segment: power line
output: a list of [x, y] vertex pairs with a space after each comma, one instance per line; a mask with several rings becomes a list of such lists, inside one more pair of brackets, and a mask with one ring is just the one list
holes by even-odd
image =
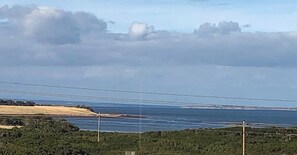
[[[190, 130], [196, 131], [211, 132], [225, 133], [236, 134], [241, 134], [244, 132], [239, 128], [237, 128], [232, 127], [230, 131], [225, 128], [214, 128], [210, 129], [204, 128], [191, 128]], [[246, 128], [245, 132], [249, 137], [249, 134], [269, 135], [280, 135], [293, 136], [297, 136], [296, 130], [294, 133], [282, 133], [281, 131], [275, 132], [268, 132], [261, 130], [263, 131], [254, 131], [254, 129], [263, 129], [261, 128]], [[105, 124], [104, 127], [136, 127], [134, 126], [138, 124], [137, 123], [133, 124], [129, 123], [124, 124], [112, 121], [101, 121]], [[88, 122], [90, 123], [83, 122], [83, 125], [91, 125], [96, 126], [97, 124], [95, 121], [93, 122]], [[167, 126], [163, 125], [165, 126], [158, 126], [157, 129], [168, 129]], [[285, 128], [279, 127], [281, 128], [272, 128], [275, 129], [297, 129], [295, 128]], [[145, 127], [150, 127], [150, 125], [145, 125]], [[112, 124], [110, 124], [108, 123], [112, 122]], [[247, 125], [246, 127], [251, 127]], [[250, 123], [248, 124], [252, 124], [254, 123]], [[237, 127], [241, 127], [243, 126], [239, 126]], [[232, 130], [232, 128], [234, 128], [234, 130]], [[188, 130], [186, 129], [185, 129], [183, 130]], [[181, 131], [183, 131], [182, 129]]]
[[69, 89], [84, 90], [95, 91], [114, 92], [121, 93], [140, 94], [152, 95], [171, 96], [189, 97], [202, 98], [207, 98], [220, 99], [237, 100], [241, 100], [258, 101], [262, 101], [281, 102], [292, 102], [297, 103], [297, 100], [286, 99], [282, 99], [262, 98], [242, 97], [223, 96], [211, 95], [203, 95], [187, 94], [175, 93], [159, 92], [139, 91], [128, 90], [110, 89], [96, 88], [80, 87], [68, 86], [54, 85], [44, 84], [28, 83], [16, 82], [4, 81], [0, 81], [0, 83], [7, 84], [19, 85], [28, 86], [41, 87], [56, 88]]
[[[226, 128], [214, 128], [210, 129], [204, 128], [194, 128], [188, 130], [207, 132], [212, 132], [225, 133], [236, 134], [240, 134], [244, 133], [239, 129], [241, 128], [237, 128], [232, 127], [231, 130], [227, 130]], [[252, 131], [255, 129], [262, 129], [260, 128], [246, 128], [248, 129], [244, 132], [248, 135], [247, 136], [250, 134], [269, 135], [277, 135], [282, 136], [280, 135], [291, 136], [297, 136], [297, 135], [296, 131], [292, 133], [284, 133], [281, 131], [280, 130], [276, 132], [257, 131]], [[105, 121], [102, 122], [106, 122], [105, 123], [104, 127], [129, 127], [127, 126], [133, 127], [138, 124], [125, 124], [125, 125], [118, 123], [109, 124]], [[95, 123], [97, 122], [87, 122], [89, 123], [83, 122], [83, 125], [95, 125], [93, 126], [99, 125]], [[161, 129], [167, 129], [167, 127], [163, 126], [159, 126], [156, 128]], [[285, 128], [279, 127], [281, 128], [273, 128], [276, 129], [297, 129], [295, 128]], [[51, 122], [54, 120], [44, 120], [44, 122]], [[39, 116], [37, 115], [30, 115], [33, 116]], [[236, 129], [234, 130], [232, 130], [232, 128]], [[145, 126], [148, 127], [149, 127], [149, 125]], [[254, 123], [250, 123], [248, 124], [252, 124]], [[42, 116], [44, 116], [43, 114]], [[249, 127], [248, 125], [247, 127]]]
[[[211, 132], [224, 133], [237, 134], [241, 134], [244, 132], [239, 128], [238, 128], [235, 130], [228, 130], [225, 128], [214, 128], [210, 129], [202, 128], [194, 128], [189, 130], [207, 132]], [[277, 135], [282, 136], [280, 135], [289, 136], [297, 136], [297, 133], [283, 133], [279, 131], [280, 132], [275, 132], [257, 131], [253, 131], [253, 129], [262, 129], [260, 128], [246, 128], [245, 134], [246, 133], [247, 135], [245, 136], [249, 136], [250, 134], [267, 135]], [[108, 124], [107, 122], [103, 121], [101, 122], [105, 122], [104, 125], [104, 127], [135, 127], [135, 125], [129, 124], [124, 124], [126, 125], [116, 123], [114, 124]], [[97, 126], [97, 123], [95, 122], [91, 123], [83, 123], [83, 125], [89, 125]], [[157, 129], [167, 129], [167, 127], [163, 126], [158, 126]], [[289, 129], [296, 129], [294, 128], [286, 128]], [[188, 130], [186, 129], [182, 130], [179, 131], [181, 131]], [[164, 131], [169, 131], [167, 130], [161, 130]], [[286, 129], [284, 128], [279, 128], [282, 129]], [[51, 120], [46, 120], [49, 121]], [[145, 126], [148, 127], [150, 126]], [[137, 129], [134, 130], [136, 131]], [[248, 125], [247, 127], [249, 127]], [[133, 132], [135, 133], [137, 132]]]
[[[37, 95], [42, 96], [47, 96], [72, 98], [77, 98], [101, 100], [106, 100], [119, 101], [123, 101], [137, 103], [139, 102], [139, 99], [135, 98], [114, 97], [106, 96], [95, 96], [87, 95], [69, 94], [60, 93], [42, 92], [29, 91], [17, 90], [10, 90], [0, 89], [0, 92], [10, 93], [17, 94]], [[196, 102], [184, 102], [180, 101], [162, 100], [143, 99], [142, 99], [141, 103], [165, 103], [184, 104], [199, 104]]]

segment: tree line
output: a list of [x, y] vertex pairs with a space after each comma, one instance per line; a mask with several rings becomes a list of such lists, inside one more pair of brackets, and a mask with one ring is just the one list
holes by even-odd
[[[18, 101], [12, 100], [8, 100], [0, 99], [0, 105], [16, 106], [55, 106], [51, 104], [40, 104], [36, 103], [33, 101], [24, 101], [16, 100]], [[92, 107], [84, 105], [75, 105], [77, 106], [73, 106], [79, 108], [87, 109], [93, 112], [94, 112], [94, 109]]]
[[34, 106], [37, 104], [33, 101], [20, 101], [8, 100], [0, 99], [0, 105], [5, 105], [20, 106]]

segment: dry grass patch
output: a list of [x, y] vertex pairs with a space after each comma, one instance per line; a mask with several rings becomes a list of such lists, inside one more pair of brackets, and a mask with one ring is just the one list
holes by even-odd
[[29, 115], [42, 114], [49, 115], [68, 116], [96, 116], [96, 113], [92, 112], [91, 111], [87, 109], [74, 107], [56, 106], [12, 106], [0, 105], [0, 115]]
[[4, 125], [0, 125], [0, 129], [11, 129], [15, 127], [19, 128], [23, 126], [14, 126]]

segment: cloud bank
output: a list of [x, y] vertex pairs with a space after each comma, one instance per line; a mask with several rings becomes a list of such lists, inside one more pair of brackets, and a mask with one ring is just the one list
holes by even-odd
[[[72, 85], [103, 88], [139, 90], [139, 85], [143, 84], [144, 90], [160, 92], [168, 92], [190, 94], [202, 94], [251, 97], [295, 98], [297, 89], [297, 32], [243, 32], [244, 28], [251, 26], [233, 21], [223, 21], [216, 23], [206, 23], [196, 26], [192, 33], [184, 33], [161, 30], [156, 27], [142, 21], [135, 22], [131, 21], [131, 26], [127, 28], [127, 33], [115, 33], [108, 30], [109, 24], [117, 24], [117, 21], [106, 21], [88, 12], [71, 12], [56, 8], [32, 6], [2, 6], [0, 10], [0, 71], [6, 75], [0, 78], [9, 81], [25, 81], [33, 83], [44, 83], [60, 85]], [[212, 101], [200, 99], [199, 102], [208, 103]], [[215, 102], [211, 103], [224, 103], [224, 101]]]
[[0, 49], [1, 53], [0, 64], [4, 66], [101, 66], [115, 65], [128, 66], [155, 66], [202, 65], [266, 67], [282, 67], [297, 68], [297, 37], [296, 33], [290, 32], [281, 32], [269, 33], [257, 32], [253, 33], [247, 32], [242, 32], [239, 23], [232, 21], [223, 21], [216, 24], [206, 23], [197, 26], [197, 29], [192, 33], [185, 34], [176, 32], [171, 32], [164, 30], [158, 30], [148, 24], [140, 22], [133, 22], [126, 33], [118, 33], [108, 32], [108, 23], [89, 13], [85, 12], [70, 12], [59, 9], [47, 7], [25, 6], [14, 6], [12, 7], [4, 6], [0, 8], [0, 18], [2, 19], [0, 23]]

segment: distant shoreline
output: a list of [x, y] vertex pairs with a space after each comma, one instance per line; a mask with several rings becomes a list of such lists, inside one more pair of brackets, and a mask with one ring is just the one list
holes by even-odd
[[197, 105], [199, 106], [193, 105], [195, 106], [181, 106], [181, 108], [188, 109], [201, 109], [218, 110], [263, 110], [280, 111], [297, 111], [297, 107], [290, 108], [288, 107], [269, 107], [251, 106], [247, 106], [229, 105]]

